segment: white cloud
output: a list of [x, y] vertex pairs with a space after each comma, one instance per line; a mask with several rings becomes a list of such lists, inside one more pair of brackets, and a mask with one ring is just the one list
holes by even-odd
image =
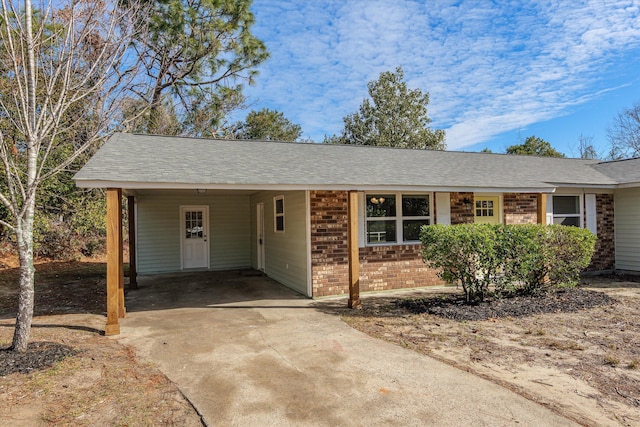
[[592, 98], [608, 87], [606, 77], [617, 71], [615, 62], [640, 48], [640, 1], [519, 2], [447, 1], [433, 2], [407, 1], [330, 1], [298, 2], [270, 0], [255, 0], [256, 24], [255, 33], [266, 42], [272, 57], [261, 69], [256, 86], [246, 93], [259, 99], [255, 103], [278, 109], [294, 122], [301, 124], [306, 135], [320, 141], [323, 135], [337, 133], [342, 127], [342, 117], [356, 110], [367, 93], [366, 84], [381, 72], [403, 66], [409, 85], [428, 91], [431, 96], [429, 112], [435, 127], [447, 129], [448, 149], [455, 149], [485, 141], [495, 135], [565, 114], [573, 106]]

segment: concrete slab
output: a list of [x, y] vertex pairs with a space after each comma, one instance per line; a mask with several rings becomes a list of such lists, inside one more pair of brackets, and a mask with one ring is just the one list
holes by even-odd
[[372, 338], [349, 327], [338, 318], [315, 309], [313, 302], [265, 277], [246, 277], [236, 273], [206, 273], [140, 277], [138, 289], [127, 294], [127, 318], [122, 321], [122, 333], [117, 339], [135, 348], [139, 355], [156, 363], [169, 378], [176, 383], [202, 414], [207, 425], [255, 426], [260, 425], [350, 426], [456, 426], [463, 425], [486, 426], [568, 426], [574, 423], [502, 387], [412, 351]]

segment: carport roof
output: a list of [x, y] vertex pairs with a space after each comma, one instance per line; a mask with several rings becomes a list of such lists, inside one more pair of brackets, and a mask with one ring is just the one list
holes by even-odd
[[559, 186], [576, 186], [610, 188], [616, 187], [619, 181], [617, 174], [605, 174], [606, 167], [598, 166], [599, 161], [495, 154], [401, 149], [363, 146], [307, 143], [288, 143], [268, 141], [203, 139], [117, 133], [112, 136], [74, 177], [77, 185], [83, 187], [138, 189], [328, 189], [366, 190], [377, 189], [476, 191], [488, 190], [548, 192]]

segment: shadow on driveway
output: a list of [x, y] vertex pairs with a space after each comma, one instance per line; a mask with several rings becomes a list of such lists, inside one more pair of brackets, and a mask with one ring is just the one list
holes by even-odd
[[293, 308], [307, 306], [310, 299], [295, 291], [253, 270], [234, 271], [210, 271], [143, 276], [138, 278], [138, 288], [126, 291], [125, 304], [128, 312], [134, 312], [183, 308], [240, 308], [265, 306]]

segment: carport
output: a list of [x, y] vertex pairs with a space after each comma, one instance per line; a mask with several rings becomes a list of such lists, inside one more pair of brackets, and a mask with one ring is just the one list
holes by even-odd
[[[262, 170], [247, 172], [241, 168], [252, 148], [240, 142], [228, 141], [218, 142], [168, 137], [115, 134], [90, 160], [74, 178], [78, 187], [106, 189], [107, 208], [107, 320], [105, 335], [120, 334], [119, 319], [125, 316], [123, 252], [123, 196], [127, 201], [131, 285], [135, 286], [138, 274], [170, 273], [179, 271], [255, 269], [261, 271], [274, 280], [308, 297], [312, 297], [312, 268], [310, 242], [310, 192], [315, 188], [308, 184], [294, 184], [293, 177], [282, 176], [290, 171], [286, 161], [274, 168], [262, 165]], [[353, 191], [349, 199], [351, 251], [350, 260], [358, 260], [357, 217], [358, 194]], [[359, 307], [358, 262], [349, 262], [349, 306]]]

